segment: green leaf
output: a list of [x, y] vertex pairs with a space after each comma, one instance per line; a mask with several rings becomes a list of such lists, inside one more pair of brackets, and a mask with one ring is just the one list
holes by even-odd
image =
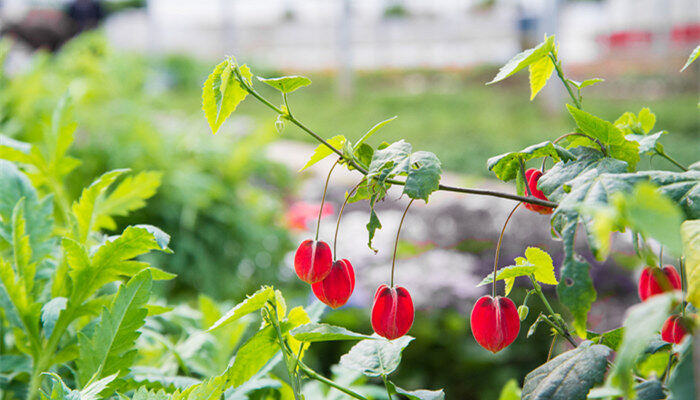
[[131, 400], [170, 400], [170, 395], [163, 390], [162, 389], [157, 392], [153, 390], [149, 390], [144, 387], [142, 387], [136, 390]]
[[375, 339], [371, 336], [353, 332], [341, 327], [320, 323], [309, 323], [296, 328], [290, 333], [294, 338], [300, 341], [309, 342], [321, 342], [326, 341], [349, 340]]
[[88, 187], [84, 189], [79, 200], [72, 205], [72, 210], [77, 222], [78, 234], [77, 238], [81, 243], [85, 243], [89, 235], [95, 228], [95, 224], [98, 216], [97, 211], [101, 197], [117, 178], [128, 170], [124, 169], [119, 169], [107, 172], [101, 176]]
[[526, 50], [518, 54], [506, 63], [499, 71], [492, 81], [488, 82], [487, 85], [498, 82], [512, 75], [545, 57], [554, 49], [554, 36], [548, 36], [544, 41], [534, 48]]
[[613, 124], [626, 135], [633, 134], [642, 135], [646, 135], [655, 127], [656, 117], [648, 107], [643, 107], [636, 116], [633, 112], [624, 112]]
[[[614, 158], [625, 161], [627, 163], [629, 171], [634, 171], [636, 165], [639, 161], [639, 146], [636, 142], [627, 140], [621, 130], [608, 121], [603, 120], [577, 108], [567, 104], [567, 108], [581, 131], [589, 136], [597, 139], [605, 145], [608, 149], [609, 154]], [[579, 145], [589, 140], [585, 138], [572, 139], [572, 145]]]
[[67, 299], [64, 297], [57, 297], [52, 299], [43, 305], [41, 315], [41, 320], [45, 337], [50, 337], [52, 333], [55, 326], [57, 320], [60, 314], [66, 307], [67, 303]]
[[543, 57], [528, 66], [531, 95], [530, 100], [532, 101], [538, 93], [545, 85], [547, 81], [551, 76], [555, 68], [555, 67], [552, 61], [549, 57]]
[[272, 287], [264, 286], [253, 294], [249, 296], [242, 302], [238, 304], [230, 310], [211, 326], [206, 331], [211, 331], [224, 326], [262, 308], [268, 300], [274, 299], [274, 291]]
[[683, 67], [680, 71], [681, 72], [682, 72], [687, 68], [697, 59], [700, 54], [700, 45], [693, 50], [688, 59]]
[[666, 399], [666, 395], [663, 388], [663, 384], [657, 379], [651, 379], [638, 384], [635, 387], [636, 396], [637, 400], [662, 400]]
[[[558, 283], [554, 274], [554, 267], [551, 257], [547, 253], [540, 249], [535, 247], [528, 247], [525, 252], [525, 258], [519, 257], [515, 259], [516, 264], [498, 269], [496, 276], [496, 280], [506, 280], [505, 296], [509, 294], [513, 286], [516, 277], [525, 276], [533, 276], [538, 282], [551, 285], [555, 285]], [[493, 282], [493, 273], [491, 273], [476, 286], [488, 284]]]
[[137, 351], [134, 347], [136, 339], [140, 336], [139, 329], [143, 326], [147, 311], [145, 307], [149, 297], [152, 281], [150, 271], [143, 271], [129, 280], [127, 284], [121, 287], [109, 307], [103, 309], [100, 320], [97, 324], [91, 336], [81, 332], [78, 337], [79, 341], [79, 357], [76, 361], [81, 382], [87, 382], [95, 374], [98, 378], [113, 374], [123, 376], [127, 374], [137, 355]]
[[[334, 154], [334, 152], [324, 144], [321, 144], [317, 146], [308, 162], [299, 170], [300, 172], [306, 169], [332, 154]], [[343, 135], [338, 135], [333, 137], [326, 140], [330, 145], [337, 149], [342, 149], [344, 146], [347, 140]]]
[[131, 212], [142, 208], [146, 205], [145, 201], [153, 196], [156, 192], [161, 182], [162, 172], [145, 171], [133, 176], [126, 177], [115, 189], [98, 204], [96, 214], [97, 215], [94, 229], [97, 230], [104, 228], [110, 230], [116, 229], [116, 224], [112, 217], [119, 216], [126, 216]]
[[680, 345], [679, 356], [679, 362], [671, 372], [669, 379], [668, 385], [673, 399], [697, 399], [696, 384], [696, 368], [700, 368], [693, 359], [693, 340], [687, 340]]
[[698, 309], [700, 309], [700, 219], [684, 221], [680, 228], [683, 246], [683, 254], [685, 261], [685, 274], [687, 278], [687, 300], [691, 303]]
[[597, 333], [589, 331], [587, 331], [586, 339], [602, 344], [610, 348], [616, 352], [622, 340], [622, 337], [624, 333], [624, 328], [620, 327], [612, 330], [601, 333]]
[[640, 154], [653, 154], [657, 153], [657, 149], [663, 151], [663, 147], [658, 141], [660, 140], [661, 136], [667, 133], [666, 131], [661, 131], [654, 134], [649, 135], [629, 134], [624, 137], [628, 140], [637, 142], [639, 146], [638, 150]]
[[592, 78], [579, 82], [574, 80], [568, 79], [567, 80], [579, 89], [582, 89], [589, 86], [592, 86], [598, 83], [606, 81], [604, 79], [600, 78]]
[[560, 355], [529, 373], [525, 378], [522, 393], [522, 400], [585, 400], [589, 391], [594, 385], [603, 381], [606, 369], [606, 360], [611, 350], [603, 345], [593, 344], [589, 341], [585, 341], [576, 348]]
[[387, 381], [387, 386], [389, 391], [393, 394], [397, 394], [401, 395], [405, 397], [409, 400], [445, 400], [445, 395], [442, 389], [437, 391], [427, 390], [422, 389], [420, 390], [409, 391], [401, 388], [397, 386], [391, 381]]
[[24, 216], [24, 205], [25, 203], [24, 198], [18, 202], [13, 211], [12, 220], [12, 238], [14, 261], [15, 267], [17, 272], [25, 286], [27, 293], [32, 293], [34, 285], [34, 281], [36, 272], [36, 264], [32, 263], [32, 251], [29, 238], [26, 232], [26, 220]]
[[573, 154], [563, 148], [548, 141], [530, 146], [520, 151], [506, 153], [487, 159], [487, 168], [495, 173], [498, 178], [506, 182], [515, 178], [520, 170], [520, 159], [526, 162], [532, 159], [547, 157], [551, 157], [555, 162], [562, 161], [569, 161], [575, 158]]
[[223, 395], [225, 389], [225, 385], [230, 382], [223, 376], [217, 376], [208, 379], [198, 384], [189, 387], [181, 392], [179, 390], [172, 394], [171, 400], [219, 400]]
[[644, 302], [633, 306], [627, 310], [623, 324], [624, 330], [623, 338], [616, 356], [614, 365], [608, 378], [608, 386], [621, 388], [627, 396], [631, 393], [634, 381], [633, 370], [636, 361], [644, 352], [649, 342], [660, 329], [669, 314], [674, 294], [670, 293], [651, 297]]
[[363, 373], [365, 375], [373, 377], [391, 374], [399, 366], [402, 350], [415, 338], [408, 336], [403, 337], [390, 341], [383, 338], [369, 339], [363, 340], [353, 346], [349, 352], [341, 357], [340, 362], [341, 366]]
[[396, 176], [406, 176], [403, 193], [414, 199], [422, 199], [427, 202], [429, 195], [439, 187], [440, 176], [442, 172], [439, 159], [432, 153], [424, 151], [420, 151], [413, 153], [411, 145], [405, 141], [401, 140], [383, 149], [379, 149], [375, 151], [369, 167], [368, 178], [376, 180], [381, 183]]
[[311, 84], [311, 79], [301, 76], [283, 76], [285, 77], [271, 78], [264, 78], [258, 77], [258, 81], [259, 80], [274, 88], [283, 93], [290, 93], [302, 87], [307, 86]]
[[97, 400], [103, 398], [99, 394], [118, 376], [115, 374], [93, 382], [92, 382], [80, 391], [76, 390], [71, 390], [64, 382], [58, 374], [45, 372], [42, 375], [48, 376], [54, 380], [54, 382], [51, 395], [42, 394], [45, 399], [58, 400]]
[[375, 125], [361, 137], [361, 138], [355, 145], [353, 149], [357, 151], [363, 143], [367, 140], [375, 133], [384, 126], [397, 118], [397, 116], [395, 116], [380, 122]]
[[503, 387], [500, 393], [498, 400], [521, 400], [521, 389], [518, 383], [515, 379], [510, 379]]
[[[202, 98], [202, 108], [213, 134], [215, 134], [223, 123], [237, 107], [240, 102], [244, 100], [248, 93], [236, 76], [235, 71], [236, 65], [234, 60], [227, 59], [215, 67], [214, 71], [209, 76], [205, 82], [203, 87]], [[249, 69], [246, 65], [241, 65], [239, 69], [241, 75], [247, 84], [251, 84], [252, 75]]]

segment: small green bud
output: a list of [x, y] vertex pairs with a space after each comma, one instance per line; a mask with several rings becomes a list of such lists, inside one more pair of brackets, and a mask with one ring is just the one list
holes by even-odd
[[285, 122], [281, 115], [279, 115], [275, 123], [275, 127], [278, 132], [278, 133], [282, 134], [285, 128]]
[[529, 310], [528, 306], [524, 305], [522, 305], [517, 308], [517, 310], [518, 314], [521, 321], [523, 321], [527, 318], [529, 311]]

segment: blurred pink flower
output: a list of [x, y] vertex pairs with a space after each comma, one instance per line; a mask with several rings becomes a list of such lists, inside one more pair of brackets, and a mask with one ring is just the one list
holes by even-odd
[[[318, 216], [320, 203], [310, 203], [302, 201], [292, 203], [285, 214], [285, 222], [288, 228], [298, 230], [306, 230], [311, 229], [311, 227]], [[322, 217], [334, 214], [335, 210], [333, 205], [325, 202], [322, 212]]]

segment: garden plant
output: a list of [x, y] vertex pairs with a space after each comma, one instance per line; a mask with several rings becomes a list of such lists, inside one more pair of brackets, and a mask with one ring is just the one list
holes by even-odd
[[[663, 149], [664, 131], [655, 131], [656, 116], [647, 108], [625, 113], [611, 123], [585, 111], [584, 90], [602, 79], [572, 80], [565, 77], [554, 36], [548, 36], [541, 44], [513, 57], [488, 84], [494, 84], [528, 68], [532, 100], [555, 73], [571, 99], [566, 108], [575, 127], [554, 139], [490, 158], [487, 167], [500, 180], [513, 183], [516, 194], [441, 184], [441, 162], [433, 152], [416, 151], [404, 140], [372, 147], [367, 141], [395, 118], [380, 122], [356, 140], [337, 135], [327, 139], [299, 120], [293, 109], [292, 93], [312, 83], [305, 76], [255, 77], [250, 69], [230, 56], [217, 66], [203, 85], [202, 109], [214, 134], [242, 101], [251, 96], [276, 115], [278, 132], [293, 124], [320, 142], [307, 166], [331, 156], [335, 160], [326, 178], [322, 204], [334, 170], [341, 166], [357, 173], [357, 183], [348, 189], [338, 216], [334, 238], [320, 238], [321, 206], [314, 236], [300, 243], [294, 257], [294, 271], [319, 301], [308, 306], [288, 307], [283, 293], [267, 284], [226, 310], [206, 296], [200, 296], [197, 308], [169, 305], [152, 298], [153, 281], [179, 279], [153, 263], [147, 252], [170, 253], [170, 236], [156, 226], [133, 224], [114, 236], [115, 219], [144, 208], [160, 183], [152, 172], [117, 169], [102, 174], [73, 199], [66, 187], [66, 177], [82, 166], [68, 153], [75, 140], [72, 96], [64, 95], [31, 143], [0, 136], [0, 387], [3, 399], [308, 399], [444, 399], [450, 388], [409, 389], [390, 376], [400, 365], [403, 349], [422, 338], [409, 336], [416, 315], [409, 290], [401, 286], [401, 267], [396, 255], [402, 226], [415, 200], [427, 202], [436, 190], [513, 200], [494, 253], [493, 271], [480, 284], [491, 285], [491, 293], [477, 300], [469, 316], [471, 330], [463, 335], [495, 354], [510, 345], [528, 325], [527, 335], [550, 335], [568, 346], [527, 375], [523, 382], [511, 381], [503, 389], [500, 399], [559, 400], [623, 398], [684, 400], [697, 398], [692, 342], [700, 304], [700, 162], [684, 167]], [[335, 252], [337, 240], [355, 240], [339, 234], [345, 204], [362, 201], [369, 203], [366, 245], [374, 251], [393, 251], [385, 282], [378, 282], [371, 311], [372, 335], [319, 322], [327, 306], [334, 309], [346, 304], [356, 285], [352, 261]], [[597, 298], [587, 263], [574, 249], [577, 233], [599, 261], [608, 258], [613, 240], [621, 240], [623, 233], [631, 238], [639, 265], [644, 267], [638, 282], [639, 303], [626, 310], [622, 327], [599, 333], [588, 328], [589, 310]], [[499, 259], [502, 240], [513, 213], [534, 212], [550, 216], [552, 234], [561, 240], [565, 258], [557, 269], [549, 254], [537, 247], [524, 248], [521, 256], [503, 266]], [[398, 188], [405, 204], [393, 249], [375, 249], [373, 237], [383, 227], [374, 206]], [[314, 343], [329, 341], [357, 341], [327, 377], [309, 366], [303, 357]], [[665, 158], [669, 170], [637, 170], [641, 157]], [[521, 305], [508, 298], [519, 277], [527, 279], [527, 294]], [[556, 286], [557, 300], [569, 310], [563, 314], [555, 312], [544, 285]], [[268, 85], [280, 92], [277, 100], [267, 99], [254, 86]], [[538, 302], [545, 312], [530, 316], [528, 303]], [[683, 70], [698, 57], [700, 47], [693, 52]], [[426, 275], [441, 266], [425, 265]]]

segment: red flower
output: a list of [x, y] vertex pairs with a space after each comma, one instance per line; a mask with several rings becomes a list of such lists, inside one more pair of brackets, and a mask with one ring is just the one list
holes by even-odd
[[638, 283], [638, 291], [640, 299], [644, 301], [648, 298], [654, 295], [669, 291], [681, 289], [681, 282], [680, 277], [676, 269], [672, 265], [668, 265], [662, 268], [655, 267], [647, 267], [643, 270]]
[[294, 260], [294, 265], [297, 276], [303, 281], [312, 284], [323, 280], [331, 272], [332, 257], [331, 250], [328, 244], [322, 241], [310, 240], [306, 240], [300, 244], [296, 252]]
[[[318, 203], [314, 204], [305, 202], [296, 202], [290, 206], [285, 215], [285, 221], [287, 226], [292, 229], [303, 230], [309, 229], [308, 222], [314, 220], [318, 217], [320, 206]], [[332, 204], [325, 203], [323, 207], [322, 216], [330, 215], [334, 213], [334, 208]]]
[[[530, 193], [535, 197], [542, 200], [548, 200], [542, 191], [537, 188], [537, 183], [540, 178], [543, 174], [540, 170], [534, 168], [530, 168], [525, 173], [525, 177], [526, 183], [530, 189]], [[543, 214], [553, 214], [553, 208], [527, 203], [525, 203], [525, 207], [530, 210]]]
[[414, 318], [414, 306], [409, 292], [404, 288], [399, 286], [390, 288], [386, 285], [381, 285], [376, 292], [372, 309], [371, 321], [373, 329], [377, 334], [390, 340], [398, 338], [406, 334], [411, 328]]
[[661, 333], [662, 340], [663, 340], [669, 343], [680, 344], [685, 336], [688, 334], [688, 331], [686, 323], [680, 315], [671, 315], [665, 322], [662, 328]]
[[510, 345], [516, 338], [519, 332], [520, 326], [520, 321], [517, 309], [513, 301], [507, 298], [499, 296], [494, 297], [488, 295], [480, 297], [473, 307], [470, 320], [472, 333], [478, 344], [486, 349], [495, 353]]
[[355, 279], [354, 270], [350, 262], [346, 258], [333, 262], [330, 273], [322, 281], [312, 284], [312, 289], [314, 294], [320, 301], [334, 309], [343, 306], [348, 300], [353, 292], [355, 284]]

